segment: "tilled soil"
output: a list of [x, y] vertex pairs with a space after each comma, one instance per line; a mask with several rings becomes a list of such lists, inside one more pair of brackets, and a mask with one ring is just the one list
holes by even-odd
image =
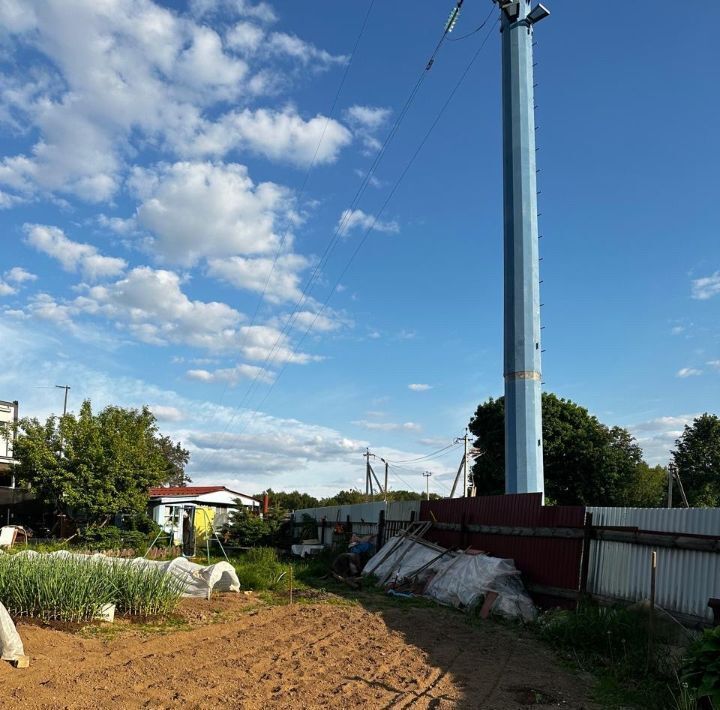
[[105, 639], [21, 622], [18, 627], [32, 666], [22, 670], [0, 663], [0, 708], [241, 708], [484, 708], [502, 710], [521, 708], [591, 708], [587, 681], [560, 667], [549, 650], [532, 638], [490, 621], [471, 627], [460, 614], [441, 608], [389, 608], [371, 612], [359, 606], [328, 603], [263, 606], [239, 595], [223, 595], [212, 602], [190, 599], [183, 605], [184, 629], [165, 633], [147, 633], [128, 627]]

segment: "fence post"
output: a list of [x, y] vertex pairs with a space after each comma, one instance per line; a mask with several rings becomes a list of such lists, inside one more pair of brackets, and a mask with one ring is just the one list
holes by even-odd
[[324, 515], [321, 521], [321, 539], [320, 541], [323, 546], [325, 543], [325, 533], [327, 521], [325, 516]]
[[352, 535], [352, 525], [351, 516], [348, 514], [346, 517], [346, 532], [348, 536], [348, 541]]
[[411, 510], [410, 515], [410, 521], [411, 523], [415, 522], [416, 515], [416, 511], [415, 510]]
[[378, 523], [377, 545], [376, 548], [378, 550], [382, 547], [384, 543], [385, 527], [385, 510], [381, 509], [379, 512]]
[[586, 512], [584, 524], [584, 531], [582, 552], [580, 578], [578, 605], [587, 595], [587, 587], [589, 572], [589, 561], [593, 527], [592, 522], [593, 517], [592, 512]]
[[293, 511], [290, 515], [290, 536], [291, 544], [293, 544], [295, 539], [295, 533], [296, 529], [295, 525], [296, 525], [294, 512]]

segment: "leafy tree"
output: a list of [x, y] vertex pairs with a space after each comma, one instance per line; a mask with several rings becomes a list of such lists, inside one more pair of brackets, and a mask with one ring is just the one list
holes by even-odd
[[183, 487], [191, 482], [191, 478], [186, 474], [185, 469], [190, 457], [189, 451], [183, 448], [180, 442], [173, 442], [168, 436], [158, 436], [157, 443], [166, 461], [167, 472], [163, 483], [170, 486]]
[[624, 487], [619, 504], [632, 507], [660, 507], [666, 504], [668, 472], [666, 468], [660, 465], [650, 467], [645, 461], [639, 463]]
[[280, 491], [276, 492], [271, 489], [268, 489], [255, 497], [261, 499], [266, 493], [269, 498], [269, 502], [271, 507], [287, 512], [307, 508], [317, 507], [319, 503], [318, 499], [308, 494], [297, 491], [287, 492]]
[[706, 413], [694, 420], [692, 424], [685, 426], [683, 434], [675, 443], [676, 448], [672, 453], [672, 458], [682, 481], [689, 504], [694, 507], [717, 507], [720, 503], [720, 417]]
[[[545, 392], [542, 397], [545, 486], [548, 498], [559, 504], [583, 504], [606, 505], [622, 504], [624, 491], [641, 461], [641, 450], [627, 430], [617, 427], [608, 427], [601, 423], [584, 408], [572, 402]], [[472, 470], [476, 486], [481, 494], [499, 494], [504, 492], [504, 397], [481, 403], [470, 423], [470, 431], [476, 436], [475, 447], [481, 451]]]
[[167, 448], [173, 443], [158, 434], [155, 417], [146, 406], [139, 410], [109, 406], [94, 415], [88, 399], [82, 405], [78, 415], [68, 414], [60, 418], [50, 416], [44, 424], [34, 418], [24, 418], [18, 424], [14, 453], [18, 463], [16, 473], [20, 481], [31, 485], [39, 500], [57, 511], [88, 525], [104, 524], [118, 513], [142, 513], [147, 509], [147, 489], [168, 480], [168, 461]]
[[333, 496], [320, 501], [320, 506], [349, 505], [366, 502], [370, 499], [366, 495], [359, 490], [355, 489], [350, 489], [348, 490], [342, 490]]

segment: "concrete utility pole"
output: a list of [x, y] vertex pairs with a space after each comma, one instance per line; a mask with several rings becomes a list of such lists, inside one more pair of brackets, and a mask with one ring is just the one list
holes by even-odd
[[468, 429], [466, 428], [464, 437], [464, 446], [463, 469], [463, 492], [462, 496], [463, 498], [467, 496], [468, 488]]
[[432, 473], [426, 470], [423, 474], [426, 480], [426, 498], [428, 501], [430, 500], [429, 495], [429, 482], [430, 478], [432, 475]]
[[542, 4], [531, 9], [530, 0], [496, 0], [501, 12], [504, 216], [504, 370], [505, 394], [505, 493], [544, 492], [542, 439], [539, 269], [532, 42], [534, 24], [550, 14]]
[[65, 416], [67, 412], [68, 393], [71, 387], [67, 385], [55, 385], [56, 388], [64, 389], [65, 393], [64, 392], [64, 397], [63, 416]]
[[[64, 397], [63, 414], [64, 418], [67, 412], [68, 393], [71, 388], [69, 385], [55, 385], [56, 388], [64, 389]], [[63, 446], [64, 442], [62, 432], [62, 421], [61, 419], [60, 428], [60, 453], [62, 457], [63, 451]]]

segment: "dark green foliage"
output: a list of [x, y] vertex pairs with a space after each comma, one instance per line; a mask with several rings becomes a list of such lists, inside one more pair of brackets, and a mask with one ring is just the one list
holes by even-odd
[[[558, 504], [618, 505], [635, 503], [628, 500], [628, 487], [635, 478], [641, 461], [641, 449], [625, 429], [605, 426], [580, 405], [545, 392], [542, 397], [545, 482], [547, 498]], [[480, 405], [470, 423], [470, 431], [476, 436], [475, 447], [481, 451], [473, 468], [473, 476], [481, 495], [504, 494], [504, 398], [491, 399]]]
[[102, 527], [93, 525], [81, 529], [73, 542], [76, 546], [95, 551], [113, 550], [130, 548], [143, 555], [150, 541], [148, 534], [137, 530], [124, 530], [112, 525]]
[[266, 493], [268, 495], [270, 506], [274, 508], [278, 508], [282, 511], [289, 512], [300, 509], [316, 507], [319, 505], [319, 500], [311, 495], [297, 491], [287, 492], [280, 491], [276, 492], [271, 489], [268, 489], [255, 497], [261, 500]]
[[674, 463], [681, 478], [689, 503], [691, 507], [720, 507], [720, 420], [718, 416], [705, 413], [694, 420], [691, 425], [685, 426], [683, 434], [676, 442], [676, 448], [672, 454]]
[[233, 544], [243, 547], [269, 546], [274, 544], [280, 529], [281, 519], [271, 511], [263, 517], [249, 511], [240, 505], [238, 500], [238, 507], [231, 513], [229, 523], [223, 532]]
[[715, 707], [720, 707], [720, 626], [706, 631], [689, 649], [683, 665], [682, 680], [697, 692], [697, 698], [709, 698]]
[[[41, 502], [52, 511], [66, 514], [83, 526], [106, 523], [118, 513], [145, 513], [148, 489], [178, 475], [178, 466], [187, 459], [187, 453], [158, 433], [155, 417], [146, 406], [140, 410], [109, 406], [94, 415], [87, 399], [82, 405], [78, 415], [68, 414], [59, 419], [51, 415], [44, 424], [35, 419], [23, 419], [18, 423], [15, 456], [19, 462], [15, 472], [20, 482], [30, 484]], [[171, 452], [173, 461], [167, 457]]]

